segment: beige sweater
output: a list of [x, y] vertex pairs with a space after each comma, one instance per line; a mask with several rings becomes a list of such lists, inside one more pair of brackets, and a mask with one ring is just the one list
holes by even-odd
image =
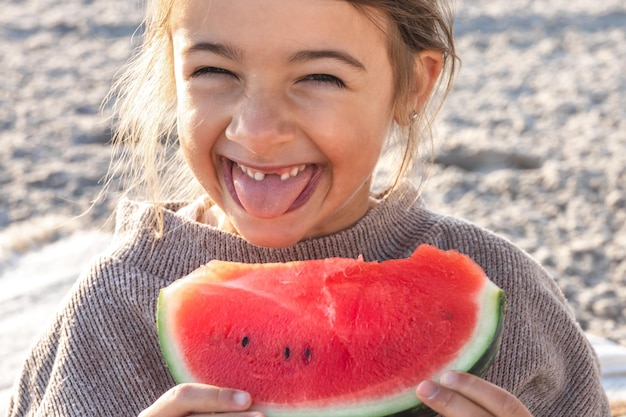
[[170, 204], [165, 215], [165, 235], [155, 239], [150, 227], [154, 208], [147, 204], [126, 202], [119, 206], [117, 229], [112, 244], [78, 281], [50, 327], [31, 352], [16, 383], [8, 416], [135, 416], [174, 384], [161, 356], [155, 328], [156, 299], [158, 290], [212, 259], [252, 262], [282, 261], [340, 256], [355, 257], [361, 254], [367, 261], [406, 257], [422, 242], [446, 249], [454, 248], [472, 257], [507, 294], [508, 310], [501, 352], [486, 377], [519, 397], [536, 417], [592, 417], [609, 416], [608, 402], [601, 386], [596, 358], [572, 316], [558, 288], [545, 271], [517, 247], [481, 228], [460, 220], [434, 214], [405, 196], [394, 195], [371, 211], [353, 227], [333, 235], [304, 241], [285, 249], [271, 249], [252, 246], [242, 239], [190, 220], [175, 213], [182, 205]]

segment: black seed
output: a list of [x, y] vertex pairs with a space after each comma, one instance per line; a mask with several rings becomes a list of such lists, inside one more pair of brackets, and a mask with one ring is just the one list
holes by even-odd
[[249, 344], [250, 340], [248, 336], [244, 336], [241, 342], [241, 344], [244, 348], [245, 347]]
[[304, 352], [303, 355], [303, 359], [305, 363], [310, 363], [312, 356], [311, 348], [307, 347]]
[[290, 351], [289, 347], [286, 347], [284, 350], [284, 355], [286, 359], [289, 359], [290, 355]]
[[454, 318], [454, 314], [451, 312], [447, 311], [443, 311], [439, 314], [441, 314], [441, 318], [446, 321], [452, 321]]

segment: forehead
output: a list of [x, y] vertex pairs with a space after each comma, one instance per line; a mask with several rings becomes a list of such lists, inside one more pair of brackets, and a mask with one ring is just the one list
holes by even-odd
[[265, 50], [277, 45], [292, 45], [296, 48], [335, 47], [348, 46], [366, 51], [382, 47], [386, 49], [386, 39], [383, 19], [373, 11], [366, 14], [346, 1], [338, 0], [179, 0], [174, 7], [170, 22], [170, 27], [176, 44], [208, 40], [231, 43]]

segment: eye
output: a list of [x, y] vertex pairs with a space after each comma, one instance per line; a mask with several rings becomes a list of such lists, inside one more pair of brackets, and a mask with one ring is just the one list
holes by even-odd
[[318, 83], [323, 84], [328, 84], [336, 86], [340, 88], [345, 88], [346, 86], [342, 80], [335, 76], [327, 74], [310, 74], [300, 80], [302, 81], [306, 81]]
[[202, 67], [198, 68], [191, 73], [191, 78], [193, 78], [206, 75], [211, 76], [235, 76], [233, 73], [225, 69], [217, 67], [208, 66], [206, 67]]

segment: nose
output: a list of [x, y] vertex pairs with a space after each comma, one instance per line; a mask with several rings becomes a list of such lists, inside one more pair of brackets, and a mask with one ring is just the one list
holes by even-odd
[[255, 154], [263, 154], [278, 146], [293, 140], [295, 136], [295, 131], [289, 116], [289, 110], [286, 100], [276, 95], [271, 95], [264, 93], [246, 94], [237, 105], [225, 133], [229, 140], [236, 142]]

